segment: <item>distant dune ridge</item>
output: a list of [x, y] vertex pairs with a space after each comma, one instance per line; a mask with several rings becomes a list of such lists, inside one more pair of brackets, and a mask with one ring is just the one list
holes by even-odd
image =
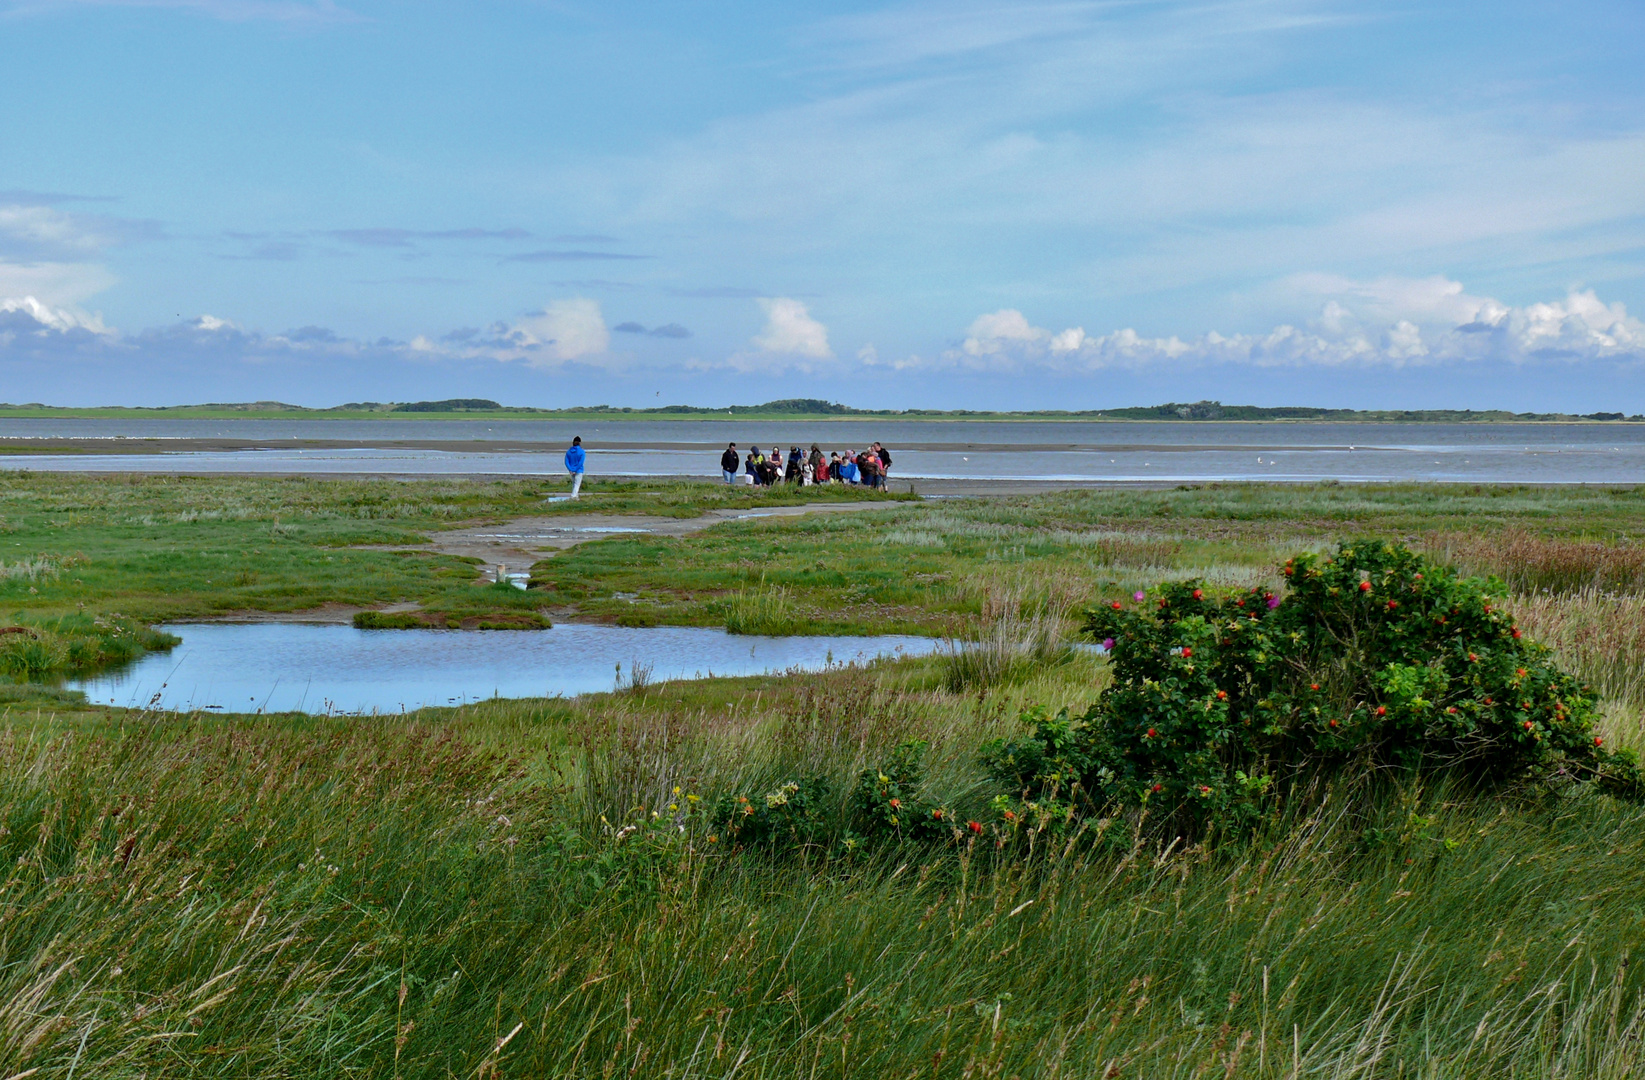
[[390, 414], [415, 414], [434, 417], [484, 413], [498, 418], [609, 417], [652, 418], [733, 416], [751, 418], [807, 417], [929, 419], [1189, 421], [1435, 422], [1645, 422], [1645, 414], [1602, 412], [1584, 414], [1513, 412], [1502, 410], [1364, 410], [1287, 406], [1224, 405], [1218, 400], [1089, 410], [1038, 410], [1004, 411], [915, 409], [872, 411], [814, 398], [781, 399], [762, 404], [715, 407], [680, 405], [640, 408], [603, 405], [550, 407], [506, 406], [490, 399], [455, 398], [407, 403], [354, 402], [328, 408], [313, 408], [274, 401], [147, 407], [140, 406], [64, 407], [33, 403], [19, 405], [0, 403], [0, 417], [65, 416], [169, 415], [181, 418], [238, 415], [252, 417], [360, 418]]

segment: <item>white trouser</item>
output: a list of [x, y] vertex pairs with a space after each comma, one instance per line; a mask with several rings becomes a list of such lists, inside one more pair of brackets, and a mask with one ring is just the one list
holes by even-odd
[[581, 472], [576, 472], [570, 474], [572, 484], [570, 497], [574, 498], [578, 497], [584, 474]]

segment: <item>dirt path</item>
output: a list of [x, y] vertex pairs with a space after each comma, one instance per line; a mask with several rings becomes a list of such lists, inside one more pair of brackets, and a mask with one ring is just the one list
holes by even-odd
[[778, 517], [792, 517], [812, 513], [856, 512], [908, 505], [894, 502], [812, 504], [747, 510], [727, 509], [710, 511], [694, 518], [589, 513], [523, 517], [498, 524], [467, 527], [435, 533], [427, 545], [369, 546], [368, 550], [417, 550], [479, 559], [491, 568], [504, 564], [511, 571], [523, 572], [544, 556], [590, 541], [631, 534], [679, 537], [690, 535], [723, 522]]
[[[683, 537], [726, 521], [880, 509], [911, 504], [894, 502], [816, 504], [748, 510], [721, 509], [688, 519], [651, 516], [589, 513], [523, 517], [497, 524], [468, 527], [436, 533], [431, 543], [420, 545], [359, 545], [361, 550], [420, 551], [481, 559], [488, 577], [495, 574], [500, 564], [512, 573], [524, 574], [540, 558], [585, 542], [629, 534]], [[203, 622], [347, 624], [362, 607], [329, 602], [318, 607], [286, 612], [269, 612], [249, 609], [229, 611], [189, 620]], [[409, 612], [421, 609], [418, 603], [399, 603], [371, 609], [389, 612]]]

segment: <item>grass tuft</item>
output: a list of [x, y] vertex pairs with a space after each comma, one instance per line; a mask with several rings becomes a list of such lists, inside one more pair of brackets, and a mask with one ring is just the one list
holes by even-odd
[[983, 600], [981, 614], [964, 635], [950, 641], [942, 658], [947, 687], [956, 692], [989, 688], [1019, 679], [1034, 668], [1067, 660], [1071, 650], [1066, 638], [1076, 605], [1072, 591], [1054, 585], [1040, 597], [1026, 597], [1021, 587], [989, 587]]
[[726, 603], [724, 626], [729, 634], [780, 636], [807, 633], [809, 622], [798, 609], [788, 589], [779, 586], [767, 587], [762, 583], [761, 587], [751, 590], [742, 590], [732, 595]]

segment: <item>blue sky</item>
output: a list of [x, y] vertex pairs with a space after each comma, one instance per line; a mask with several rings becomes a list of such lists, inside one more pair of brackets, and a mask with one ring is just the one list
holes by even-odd
[[1203, 398], [1270, 404], [1645, 411], [1645, 6], [1636, 2], [1389, 4], [1270, 0], [1181, 3], [386, 3], [296, 0], [0, 0], [0, 99], [10, 120], [0, 146], [0, 400], [146, 404], [274, 398], [308, 404], [476, 395], [522, 404], [714, 404], [816, 395], [866, 407], [1087, 408]]

